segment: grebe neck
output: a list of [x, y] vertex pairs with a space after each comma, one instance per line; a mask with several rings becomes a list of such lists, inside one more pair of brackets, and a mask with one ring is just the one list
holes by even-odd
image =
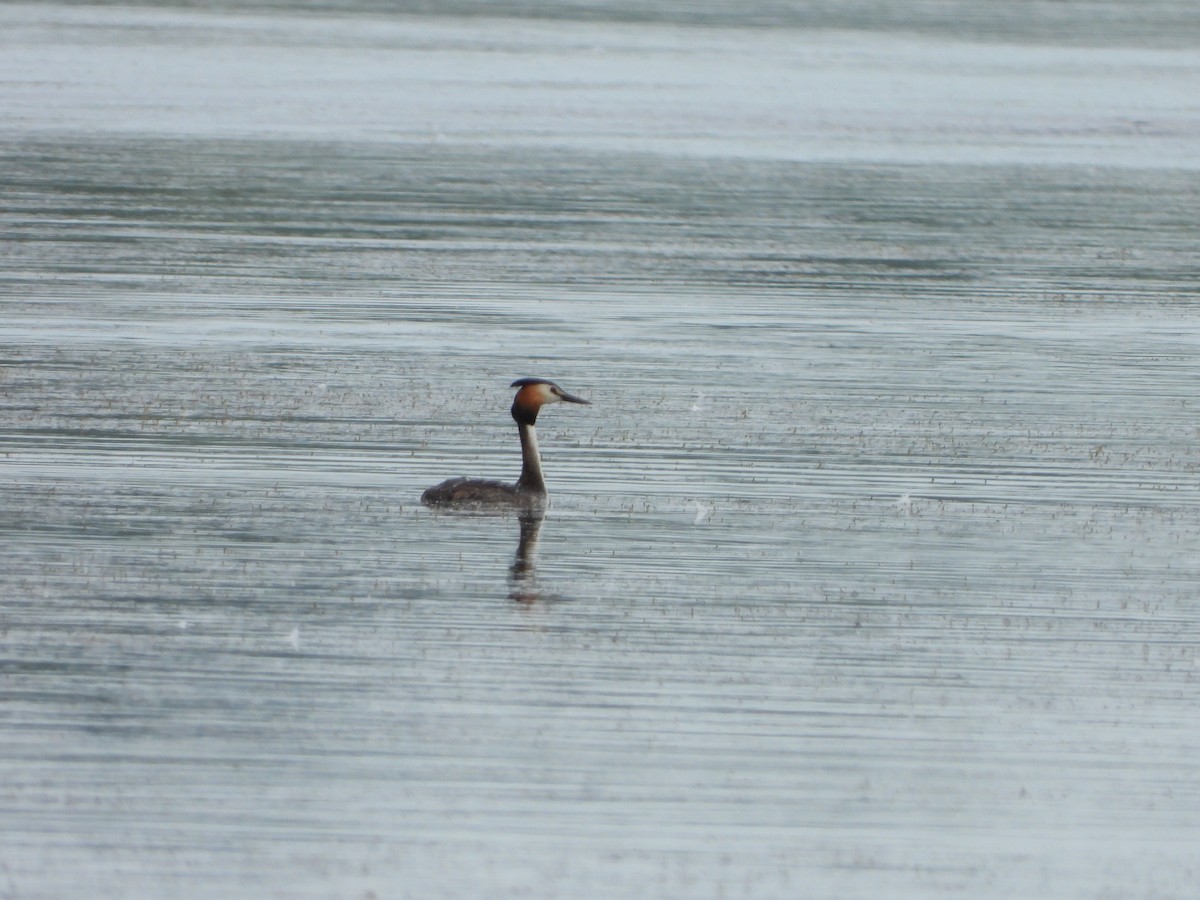
[[517, 489], [546, 496], [547, 490], [542, 471], [535, 427], [531, 424], [519, 422], [518, 426], [522, 450], [522, 470], [517, 485]]

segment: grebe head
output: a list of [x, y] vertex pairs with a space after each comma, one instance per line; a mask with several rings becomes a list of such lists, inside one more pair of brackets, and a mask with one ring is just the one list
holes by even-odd
[[539, 411], [543, 405], [558, 402], [564, 402], [588, 405], [589, 401], [571, 394], [549, 380], [533, 377], [517, 379], [509, 387], [518, 388], [511, 411], [513, 417], [519, 424], [534, 425]]

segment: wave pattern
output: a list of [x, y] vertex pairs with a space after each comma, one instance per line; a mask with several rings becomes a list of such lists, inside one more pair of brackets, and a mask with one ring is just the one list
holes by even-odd
[[[835, 164], [415, 143], [105, 138], [3, 143], [0, 360], [0, 626], [6, 860], [0, 882], [16, 895], [389, 895], [556, 895], [1087, 896], [1185, 893], [1194, 876], [1200, 748], [1195, 712], [1200, 459], [1194, 175], [1165, 168]], [[532, 373], [554, 378], [595, 405], [547, 410], [539, 424], [553, 503], [531, 569], [515, 570], [521, 526], [514, 517], [434, 515], [416, 502], [423, 488], [452, 474], [514, 477], [519, 463], [506, 383]]]

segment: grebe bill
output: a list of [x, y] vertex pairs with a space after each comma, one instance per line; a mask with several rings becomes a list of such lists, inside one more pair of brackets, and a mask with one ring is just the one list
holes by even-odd
[[518, 389], [510, 411], [518, 427], [522, 451], [522, 471], [515, 485], [492, 480], [452, 478], [424, 491], [420, 500], [428, 506], [450, 507], [508, 506], [527, 509], [544, 507], [547, 501], [547, 490], [542, 470], [535, 426], [538, 413], [544, 405], [560, 402], [589, 405], [590, 401], [568, 393], [553, 382], [540, 378], [520, 378], [509, 386]]

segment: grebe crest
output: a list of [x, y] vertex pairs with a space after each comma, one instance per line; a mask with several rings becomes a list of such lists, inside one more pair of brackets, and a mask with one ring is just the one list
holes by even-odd
[[535, 424], [539, 412], [544, 405], [560, 402], [588, 405], [589, 401], [571, 394], [547, 379], [527, 377], [514, 381], [509, 387], [518, 388], [511, 409], [511, 415], [517, 423], [522, 451], [522, 471], [517, 483], [511, 484], [490, 480], [451, 478], [423, 492], [421, 499], [427, 506], [465, 508], [506, 507], [530, 510], [544, 509], [548, 499], [536, 436]]

